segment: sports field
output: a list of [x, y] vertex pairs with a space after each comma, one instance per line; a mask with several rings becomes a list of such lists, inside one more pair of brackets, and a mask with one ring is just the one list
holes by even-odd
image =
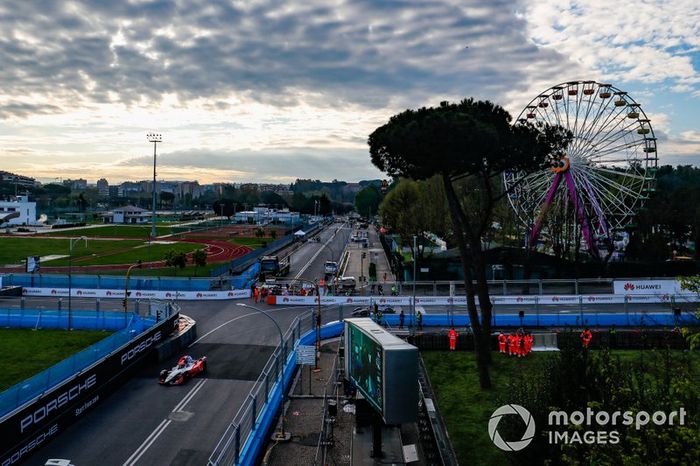
[[[94, 228], [84, 228], [66, 231], [59, 230], [31, 236], [0, 236], [0, 272], [17, 273], [24, 271], [24, 262], [28, 256], [43, 256], [40, 273], [66, 273], [70, 262], [74, 273], [92, 273], [123, 274], [129, 266], [140, 261], [144, 263], [144, 267], [133, 272], [139, 275], [158, 275], [197, 276], [208, 275], [209, 270], [218, 265], [232, 260], [273, 241], [270, 235], [272, 228], [266, 229], [264, 237], [254, 237], [255, 229], [250, 227], [226, 226], [173, 234], [173, 227], [160, 225], [157, 231], [159, 238], [152, 242], [146, 241], [151, 231], [151, 226], [108, 225]], [[164, 260], [169, 251], [187, 254], [187, 266], [183, 269], [167, 267]], [[191, 255], [195, 250], [204, 250], [207, 256], [207, 265], [203, 267], [194, 267]], [[81, 240], [75, 241], [72, 253], [72, 261], [68, 259], [70, 238], [85, 236], [88, 242]], [[282, 235], [285, 230], [275, 229], [277, 234]], [[60, 256], [51, 258], [45, 256]]]
[[5, 355], [0, 373], [0, 392], [40, 372], [65, 359], [75, 353], [107, 337], [111, 333], [106, 331], [56, 330], [6, 329], [0, 329], [0, 354]]
[[[136, 238], [140, 239], [149, 238], [152, 230], [150, 225], [105, 225], [103, 226], [66, 230], [57, 229], [43, 234], [49, 236], [63, 236], [78, 237], [82, 236], [93, 237], [101, 237]], [[158, 236], [168, 235], [172, 233], [172, 226], [156, 225], [156, 232]]]
[[[25, 237], [0, 237], [0, 265], [22, 264], [27, 256], [69, 255], [69, 239], [44, 238], [36, 237], [29, 238]], [[109, 240], [88, 240], [87, 247], [84, 241], [74, 242], [73, 257], [75, 259], [87, 256], [97, 255], [118, 249], [127, 249], [142, 245], [144, 241], [132, 240], [115, 241]]]

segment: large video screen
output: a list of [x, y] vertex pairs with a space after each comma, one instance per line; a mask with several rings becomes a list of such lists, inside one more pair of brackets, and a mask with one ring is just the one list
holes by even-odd
[[349, 378], [356, 386], [359, 391], [363, 394], [370, 404], [383, 413], [383, 354], [382, 347], [366, 335], [353, 325], [349, 325], [349, 348], [351, 351], [351, 357], [348, 364], [349, 370]]

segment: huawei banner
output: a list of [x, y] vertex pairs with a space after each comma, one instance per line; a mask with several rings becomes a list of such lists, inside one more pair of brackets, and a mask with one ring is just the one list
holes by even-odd
[[679, 281], [674, 280], [614, 280], [614, 294], [627, 295], [648, 295], [671, 294], [686, 294], [688, 292], [681, 289]]

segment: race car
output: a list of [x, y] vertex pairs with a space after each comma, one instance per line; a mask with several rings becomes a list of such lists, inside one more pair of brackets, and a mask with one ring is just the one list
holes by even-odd
[[169, 370], [165, 369], [160, 372], [159, 381], [160, 385], [180, 385], [186, 382], [187, 379], [191, 378], [200, 373], [203, 373], [206, 369], [206, 355], [198, 359], [195, 359], [188, 355], [180, 357], [176, 366]]

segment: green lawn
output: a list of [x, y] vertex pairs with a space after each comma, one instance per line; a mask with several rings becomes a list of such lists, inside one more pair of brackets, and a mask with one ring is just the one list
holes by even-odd
[[[439, 410], [446, 423], [450, 438], [460, 463], [474, 465], [497, 465], [508, 464], [509, 458], [500, 450], [495, 447], [488, 436], [487, 428], [489, 419], [494, 410], [509, 400], [508, 385], [510, 381], [523, 380], [531, 375], [537, 366], [546, 362], [546, 358], [556, 357], [557, 353], [532, 353], [525, 358], [511, 358], [493, 352], [494, 362], [491, 372], [494, 389], [485, 392], [479, 389], [474, 353], [460, 352], [426, 351], [421, 354], [429, 374], [430, 380], [436, 396]], [[638, 364], [640, 359], [640, 351], [627, 351], [618, 350], [610, 352], [614, 356], [618, 356], [624, 364]], [[696, 377], [700, 372], [700, 352], [694, 351], [691, 359]], [[653, 357], [662, 357], [657, 353], [646, 351], [643, 356], [648, 361]]]
[[[114, 253], [107, 254], [90, 258], [86, 257], [79, 260], [73, 260], [73, 266], [101, 265], [108, 264], [132, 264], [140, 260], [144, 262], [163, 260], [166, 253], [170, 250], [187, 253], [191, 252], [197, 249], [203, 249], [205, 245], [190, 243], [156, 244], [149, 246], [147, 242], [137, 243], [137, 247], [132, 247], [125, 251], [121, 248], [115, 249]], [[68, 258], [51, 261], [45, 264], [52, 266], [64, 266], [68, 265]]]
[[5, 356], [0, 373], [0, 392], [36, 374], [61, 361], [67, 357], [107, 337], [110, 333], [105, 331], [55, 330], [7, 329], [0, 329], [0, 350]]
[[[26, 257], [37, 255], [41, 256], [52, 255], [69, 255], [69, 239], [24, 238], [8, 237], [0, 237], [0, 264], [22, 264]], [[96, 254], [100, 254], [111, 250], [129, 248], [142, 244], [142, 241], [126, 240], [116, 241], [102, 240], [96, 240], [92, 241], [88, 240], [86, 247], [84, 241], [74, 242], [73, 257], [76, 258]], [[47, 262], [46, 265], [52, 265], [57, 262]]]
[[267, 237], [263, 238], [251, 237], [234, 237], [228, 240], [233, 244], [250, 247], [254, 249], [261, 248], [262, 246], [262, 242], [267, 242], [265, 243], [269, 245], [274, 239]]
[[[124, 237], [144, 239], [150, 237], [151, 229], [151, 225], [106, 225], [101, 227], [79, 229], [64, 231], [57, 229], [45, 234], [52, 236], [66, 236], [77, 237], [81, 236], [94, 237]], [[158, 236], [172, 234], [172, 226], [156, 225], [156, 231]]]

